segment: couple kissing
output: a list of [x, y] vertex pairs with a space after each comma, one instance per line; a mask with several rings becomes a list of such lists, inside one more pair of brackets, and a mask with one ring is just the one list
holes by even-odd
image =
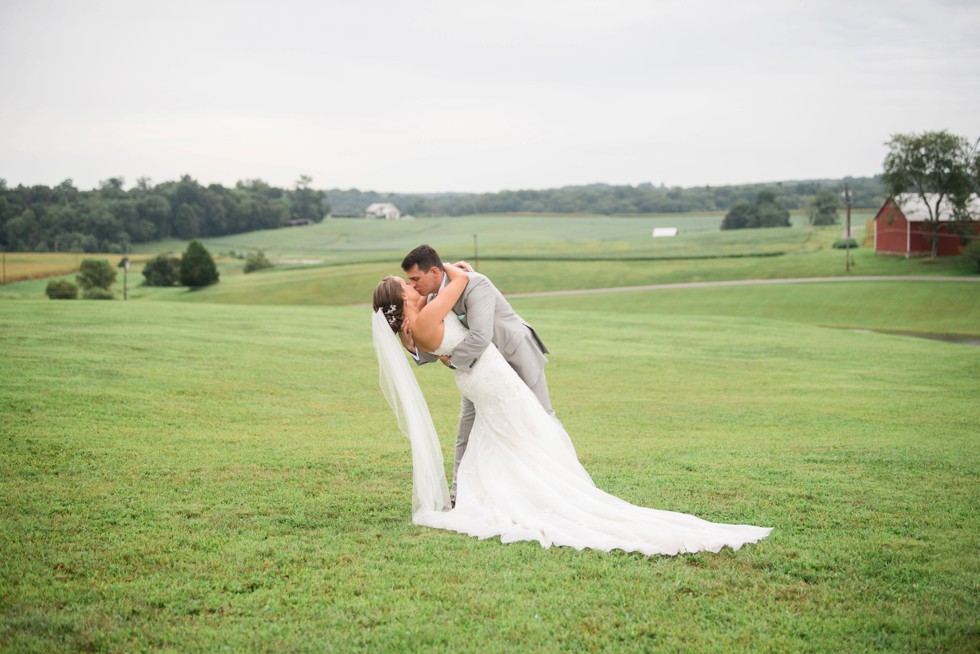
[[[556, 545], [590, 549], [635, 551], [647, 555], [666, 555], [740, 547], [766, 537], [771, 528], [714, 523], [686, 514], [636, 506], [598, 489], [579, 461], [572, 442], [552, 408], [544, 370], [548, 351], [535, 331], [515, 311], [491, 281], [464, 263], [444, 264], [435, 249], [423, 244], [410, 252], [401, 263], [407, 279], [388, 275], [374, 288], [372, 334], [379, 365], [381, 387], [411, 444], [413, 465], [413, 523], [458, 532], [481, 538], [499, 537], [502, 542], [537, 541], [544, 547]], [[447, 494], [441, 447], [421, 390], [404, 352], [418, 365], [440, 361], [453, 370], [462, 397], [451, 490]]]

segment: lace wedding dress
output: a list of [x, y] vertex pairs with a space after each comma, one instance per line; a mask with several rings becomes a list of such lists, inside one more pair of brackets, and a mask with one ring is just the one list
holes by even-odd
[[[431, 433], [419, 438], [420, 427], [406, 429], [412, 443], [414, 475], [413, 522], [421, 525], [450, 530], [481, 538], [500, 537], [502, 542], [536, 541], [545, 547], [556, 545], [604, 550], [620, 549], [650, 555], [670, 555], [702, 551], [717, 552], [725, 546], [738, 550], [743, 544], [756, 542], [770, 534], [770, 528], [712, 523], [690, 515], [636, 506], [598, 489], [578, 460], [569, 437], [559, 422], [545, 412], [535, 396], [492, 344], [469, 373], [456, 372], [458, 389], [476, 406], [476, 417], [458, 473], [456, 506], [447, 511], [446, 484], [437, 439], [420, 391], [411, 403], [421, 402], [423, 408], [406, 406], [403, 388], [396, 392], [399, 401], [393, 404], [405, 430], [409, 413], [424, 414], [415, 421], [423, 426], [427, 418]], [[445, 336], [435, 354], [449, 355], [467, 333], [452, 312], [445, 318]], [[385, 392], [392, 401], [391, 374]], [[402, 364], [409, 366], [402, 352], [397, 352]], [[392, 335], [381, 317], [381, 327]], [[382, 381], [386, 372], [382, 363]]]

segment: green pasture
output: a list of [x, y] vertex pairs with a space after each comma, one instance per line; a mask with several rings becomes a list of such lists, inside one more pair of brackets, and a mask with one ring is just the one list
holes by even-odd
[[[666, 558], [510, 545], [415, 527], [410, 522], [411, 465], [408, 447], [378, 389], [366, 307], [373, 287], [415, 245], [428, 241], [448, 259], [470, 259], [507, 294], [686, 282], [872, 275], [976, 276], [970, 265], [954, 256], [937, 262], [881, 257], [859, 247], [846, 274], [843, 251], [830, 248], [842, 228], [809, 229], [795, 216], [793, 228], [720, 232], [720, 216], [481, 216], [400, 221], [329, 220], [319, 225], [205, 240], [222, 271], [219, 285], [195, 291], [141, 287], [138, 267], [129, 272], [129, 302], [44, 301], [45, 279], [0, 287], [0, 444], [0, 651], [142, 650], [431, 651], [703, 651], [973, 651], [977, 650], [978, 521], [976, 397], [980, 348], [880, 332], [980, 337], [980, 284], [969, 282], [854, 282], [676, 289], [514, 299], [516, 309], [535, 325], [553, 351], [548, 373], [554, 404], [598, 486], [636, 503], [776, 528], [769, 539], [739, 551]], [[449, 462], [459, 396], [445, 368], [418, 369]], [[291, 262], [245, 276], [239, 255], [254, 248]], [[186, 242], [142, 244], [140, 253], [181, 252]], [[679, 227], [676, 238], [651, 239], [653, 227]]]
[[[307, 305], [348, 305], [366, 303], [376, 282], [384, 275], [401, 273], [398, 265], [406, 252], [423, 241], [432, 244], [448, 261], [466, 259], [492, 278], [504, 294], [688, 282], [840, 276], [918, 275], [976, 277], [975, 264], [957, 256], [934, 260], [876, 256], [869, 247], [852, 250], [850, 270], [846, 271], [845, 252], [831, 247], [841, 234], [841, 227], [810, 228], [797, 215], [791, 228], [725, 231], [718, 229], [721, 215], [670, 215], [643, 217], [571, 216], [502, 216], [498, 215], [392, 221], [332, 218], [316, 225], [265, 231], [203, 240], [216, 259], [222, 277], [219, 285], [194, 291], [142, 287], [141, 266], [134, 266], [128, 278], [129, 299], [141, 301], [178, 301], [231, 304]], [[0, 299], [43, 298], [47, 280], [35, 280], [0, 286]], [[277, 267], [245, 275], [240, 256], [255, 249], [264, 250]], [[185, 242], [167, 241], [138, 245], [141, 254], [184, 251]], [[676, 238], [651, 238], [653, 228], [674, 225], [680, 230]], [[860, 240], [868, 214], [855, 214], [853, 222]], [[121, 274], [113, 290], [121, 297], [123, 282]]]
[[[805, 228], [801, 217], [793, 217], [795, 227], [781, 229], [722, 231], [718, 228], [723, 217], [719, 214], [695, 215], [672, 214], [645, 217], [483, 215], [460, 217], [423, 218], [406, 221], [350, 219], [328, 219], [316, 225], [261, 231], [202, 240], [213, 253], [243, 252], [261, 248], [273, 259], [315, 259], [327, 264], [400, 261], [402, 256], [416, 244], [429, 243], [447, 257], [473, 258], [475, 253], [485, 259], [510, 258], [574, 258], [597, 259], [767, 255], [779, 252], [813, 250], [812, 230]], [[186, 244], [177, 240], [139, 244], [134, 249], [139, 252], [181, 251]], [[678, 237], [652, 239], [654, 227], [678, 227]], [[868, 215], [862, 214], [854, 218], [854, 226], [862, 228]]]
[[[26, 652], [166, 649], [176, 651], [976, 651], [980, 535], [977, 439], [977, 347], [828, 327], [877, 328], [883, 323], [932, 332], [977, 333], [976, 294], [971, 283], [866, 283], [671, 291], [514, 300], [516, 309], [535, 325], [553, 352], [548, 372], [554, 405], [598, 486], [637, 504], [694, 513], [711, 520], [773, 526], [771, 537], [739, 551], [657, 558], [486, 541], [414, 526], [410, 520], [411, 468], [409, 449], [379, 391], [367, 308], [166, 302], [6, 301], [0, 311], [0, 444], [0, 650]], [[450, 373], [439, 365], [417, 370], [449, 462], [459, 401]], [[378, 269], [346, 267], [354, 279], [374, 277]], [[907, 306], [937, 298], [923, 319]], [[268, 281], [304, 270], [241, 277]]]
[[605, 313], [610, 315], [653, 314], [717, 317], [757, 318], [797, 322], [846, 329], [918, 333], [954, 338], [958, 336], [980, 339], [980, 282], [883, 281], [865, 282], [837, 282], [725, 287], [686, 288], [571, 296], [538, 297], [521, 300], [538, 310], [567, 307], [571, 303], [578, 309]]
[[[578, 261], [556, 260], [481, 261], [478, 266], [506, 294], [680, 283], [782, 278], [888, 276], [904, 275], [927, 276], [938, 275], [976, 277], [963, 262], [954, 259], [936, 262], [876, 256], [866, 249], [853, 254], [852, 272], [845, 275], [842, 251], [828, 249], [797, 256], [730, 258], [707, 261], [697, 260], [663, 261]], [[130, 286], [131, 297], [137, 300], [266, 305], [349, 305], [369, 303], [375, 285], [386, 274], [403, 274], [396, 260], [390, 262], [292, 268], [278, 267], [249, 274], [242, 273], [240, 262], [222, 262], [222, 281], [213, 287], [192, 291], [184, 289], [158, 289]], [[952, 296], [951, 310], [957, 311], [960, 301], [971, 297], [980, 305], [980, 286], [960, 284], [956, 289], [941, 287], [941, 297]], [[39, 284], [35, 292], [44, 292]], [[792, 297], [796, 291], [786, 290]]]
[[[421, 218], [407, 221], [395, 221], [335, 218], [314, 225], [263, 231], [205, 239], [206, 246], [214, 252], [243, 251], [261, 248], [274, 258], [320, 258], [326, 263], [346, 263], [360, 261], [389, 261], [393, 253], [402, 255], [417, 244], [427, 242], [448, 252], [458, 251], [472, 257], [474, 243], [488, 256], [559, 253], [576, 246], [595, 250], [603, 244], [614, 244], [638, 252], [649, 251], [653, 227], [683, 225], [682, 230], [692, 234], [718, 230], [722, 216], [710, 215], [677, 215], [644, 217], [479, 215], [462, 217]], [[179, 240], [137, 245], [138, 251], [182, 250], [185, 244]]]

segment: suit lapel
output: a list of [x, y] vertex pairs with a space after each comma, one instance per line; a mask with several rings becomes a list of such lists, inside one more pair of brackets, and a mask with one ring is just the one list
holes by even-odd
[[[464, 300], [469, 290], [470, 289], [466, 288], [458, 301], [455, 304], [452, 309], [456, 316], [463, 322], [464, 326], [467, 325], [465, 318], [466, 311], [464, 301]], [[439, 293], [431, 293], [427, 298], [427, 302], [431, 302]], [[442, 288], [440, 288], [441, 293]]]
[[461, 296], [454, 305], [453, 310], [456, 315], [464, 325], [468, 327], [465, 317], [466, 313], [465, 304], [464, 302], [469, 290], [468, 286], [463, 292]]

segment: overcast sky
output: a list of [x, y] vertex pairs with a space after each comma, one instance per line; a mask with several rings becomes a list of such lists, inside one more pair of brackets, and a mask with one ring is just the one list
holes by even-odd
[[892, 133], [945, 129], [974, 140], [980, 133], [980, 1], [592, 0], [463, 0], [89, 1], [0, 0], [0, 176], [9, 184], [56, 184], [69, 177], [84, 190], [111, 176], [124, 176], [128, 187], [143, 175], [156, 183], [188, 174], [206, 185], [255, 178], [290, 188], [301, 173], [314, 177], [314, 187], [406, 192], [487, 191], [594, 183], [695, 186], [878, 174]]

